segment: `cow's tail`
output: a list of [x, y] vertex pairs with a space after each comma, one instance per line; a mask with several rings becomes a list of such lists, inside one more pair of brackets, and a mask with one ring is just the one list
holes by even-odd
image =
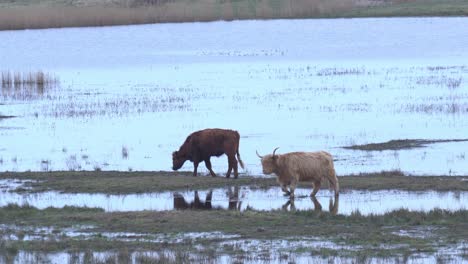
[[237, 149], [237, 159], [242, 169], [244, 169], [244, 165], [243, 161], [242, 161], [240, 156], [239, 149]]
[[339, 194], [339, 184], [334, 167], [332, 165], [331, 172], [329, 175], [328, 179], [330, 186], [334, 191], [335, 192], [335, 196], [338, 196]]
[[238, 132], [236, 130], [237, 136], [237, 150], [236, 148], [237, 159], [242, 169], [244, 169], [244, 164], [242, 160], [241, 159], [239, 151], [239, 146], [240, 136]]

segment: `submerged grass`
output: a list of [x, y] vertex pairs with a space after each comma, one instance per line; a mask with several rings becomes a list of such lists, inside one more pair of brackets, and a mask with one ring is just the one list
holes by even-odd
[[461, 0], [438, 1], [432, 0], [393, 1], [379, 0], [370, 1], [362, 0], [330, 0], [326, 1], [312, 0], [267, 1], [235, 0], [220, 1], [212, 0], [201, 0], [197, 1], [185, 0], [160, 1], [142, 0], [99, 1], [58, 1], [42, 0], [40, 1], [14, 1], [0, 2], [0, 30], [8, 30], [32, 28], [69, 27], [97, 26], [175, 22], [209, 21], [222, 20], [255, 19], [304, 18], [364, 17], [423, 16], [464, 16], [468, 14], [468, 2]]
[[[39, 192], [51, 190], [72, 193], [99, 193], [118, 194], [143, 193], [182, 190], [205, 190], [209, 189], [239, 186], [249, 186], [253, 188], [266, 188], [278, 186], [275, 177], [264, 178], [241, 175], [238, 179], [204, 176], [193, 177], [191, 172], [114, 172], [96, 170], [96, 171], [39, 172], [6, 172], [0, 174], [0, 179], [34, 180], [15, 190], [19, 192]], [[386, 171], [382, 172], [339, 176], [341, 190], [357, 189], [362, 190], [384, 190], [389, 189], [410, 190], [463, 191], [468, 191], [468, 176], [406, 176], [398, 171]], [[301, 183], [299, 187], [311, 187], [306, 183]]]

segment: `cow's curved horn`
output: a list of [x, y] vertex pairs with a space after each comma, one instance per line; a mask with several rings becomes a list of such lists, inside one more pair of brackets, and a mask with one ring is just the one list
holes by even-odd
[[273, 154], [272, 156], [275, 157], [275, 153], [278, 148], [279, 150], [279, 147], [278, 147], [274, 149]]
[[264, 157], [260, 155], [256, 149], [256, 152], [257, 156], [261, 159]]

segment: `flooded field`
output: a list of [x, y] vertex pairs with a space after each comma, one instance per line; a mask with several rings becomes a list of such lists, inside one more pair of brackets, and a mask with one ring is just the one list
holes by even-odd
[[204, 263], [231, 263], [235, 262], [248, 263], [341, 263], [355, 263], [359, 262], [374, 263], [399, 263], [401, 262], [414, 264], [419, 263], [437, 263], [443, 261], [449, 263], [463, 263], [463, 258], [456, 256], [438, 256], [438, 257], [423, 255], [415, 257], [361, 258], [363, 257], [331, 257], [327, 258], [316, 256], [312, 253], [294, 254], [285, 250], [283, 246], [297, 246], [297, 244], [287, 242], [282, 245], [280, 253], [271, 249], [271, 243], [264, 241], [247, 241], [243, 243], [247, 243], [252, 249], [258, 250], [259, 244], [269, 250], [262, 251], [262, 256], [243, 256], [233, 257], [229, 255], [225, 255], [208, 257], [195, 254], [189, 254], [181, 255], [170, 251], [154, 252], [82, 252], [68, 253], [64, 252], [56, 253], [42, 253], [21, 251], [16, 255], [0, 256], [0, 260], [9, 261], [13, 263], [28, 263], [32, 262], [51, 263], [110, 263], [123, 261], [126, 263], [178, 263], [182, 261]]
[[[301, 150], [326, 150], [335, 155], [337, 174], [398, 169], [406, 173], [454, 175], [468, 174], [466, 163], [467, 141], [450, 142], [468, 138], [468, 53], [467, 18], [396, 18], [389, 19], [283, 20], [169, 24], [113, 27], [12, 31], [0, 31], [0, 71], [42, 71], [57, 78], [60, 82], [52, 87], [27, 91], [5, 87], [0, 90], [0, 171], [103, 170], [171, 170], [171, 153], [181, 145], [189, 133], [203, 128], [216, 127], [237, 129], [241, 134], [240, 153], [247, 167], [242, 173], [261, 175], [260, 163], [254, 152], [269, 153], [277, 146], [279, 153]], [[349, 146], [384, 142], [402, 139], [437, 140], [418, 148], [371, 151], [342, 148]], [[226, 157], [212, 160], [215, 172], [224, 173], [227, 168]], [[191, 170], [193, 165], [187, 162], [182, 170]], [[202, 164], [201, 173], [207, 173]]]

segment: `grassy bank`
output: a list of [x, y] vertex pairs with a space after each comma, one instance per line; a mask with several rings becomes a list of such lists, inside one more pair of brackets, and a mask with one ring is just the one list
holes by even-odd
[[200, 0], [196, 1], [186, 0], [161, 1], [141, 0], [122, 0], [118, 1], [92, 0], [73, 1], [51, 0], [31, 1], [33, 0], [9, 1], [2, 0], [0, 4], [0, 30], [67, 27], [76, 27], [139, 24], [171, 22], [212, 21], [221, 20], [302, 18], [373, 17], [422, 16], [466, 16], [468, 12], [468, 1], [462, 0], [437, 1], [433, 0], [384, 1], [352, 0], [289, 0], [285, 1], [273, 0], [228, 0], [224, 1], [212, 0]]
[[[44, 232], [42, 239], [23, 240], [23, 239], [3, 241], [3, 248], [12, 251], [24, 250], [49, 252], [56, 251], [91, 250], [95, 251], [112, 250], [183, 250], [193, 253], [215, 256], [221, 254], [250, 254], [240, 248], [219, 246], [227, 242], [234, 244], [247, 240], [270, 241], [277, 239], [293, 242], [304, 243], [304, 247], [284, 248], [278, 250], [288, 250], [292, 253], [310, 252], [314, 254], [326, 256], [332, 252], [338, 256], [358, 256], [363, 254], [369, 257], [387, 257], [426, 253], [431, 253], [448, 246], [463, 242], [468, 235], [468, 211], [464, 210], [453, 212], [438, 210], [425, 213], [400, 210], [381, 215], [363, 216], [359, 214], [348, 216], [333, 216], [325, 212], [305, 211], [288, 212], [284, 211], [258, 211], [248, 210], [244, 212], [219, 210], [203, 211], [192, 210], [180, 211], [154, 212], [150, 211], [136, 212], [106, 213], [97, 209], [68, 207], [61, 209], [50, 208], [41, 210], [31, 207], [7, 206], [0, 209], [0, 223], [5, 226], [1, 230], [3, 237], [22, 237], [38, 233], [34, 227], [48, 227], [50, 231]], [[204, 236], [181, 239], [179, 235], [193, 232], [220, 232], [225, 235]], [[325, 245], [310, 247], [305, 241], [311, 240], [329, 242], [336, 246]], [[84, 232], [79, 236], [67, 235], [66, 228], [72, 228], [76, 232]], [[129, 233], [121, 236], [105, 236], [109, 233]], [[249, 253], [262, 254], [261, 250]], [[335, 250], [346, 245], [346, 249]]]
[[[28, 172], [16, 173], [8, 172], [0, 174], [0, 179], [34, 180], [25, 184], [29, 189], [20, 188], [16, 191], [39, 192], [50, 190], [73, 193], [99, 193], [118, 194], [141, 193], [182, 190], [204, 190], [214, 188], [220, 188], [232, 186], [249, 186], [255, 188], [267, 188], [278, 185], [275, 177], [262, 178], [242, 175], [237, 179], [228, 179], [221, 177], [200, 176], [196, 177], [191, 176], [191, 172], [115, 172], [93, 171], [84, 171], [80, 172]], [[356, 175], [339, 176], [340, 187], [342, 191], [354, 189], [361, 190], [379, 190], [392, 189], [414, 191], [426, 190], [445, 191], [449, 190], [468, 191], [468, 176], [407, 176], [397, 171], [388, 171], [390, 172], [371, 173]], [[300, 187], [309, 187], [311, 184], [301, 183]]]

